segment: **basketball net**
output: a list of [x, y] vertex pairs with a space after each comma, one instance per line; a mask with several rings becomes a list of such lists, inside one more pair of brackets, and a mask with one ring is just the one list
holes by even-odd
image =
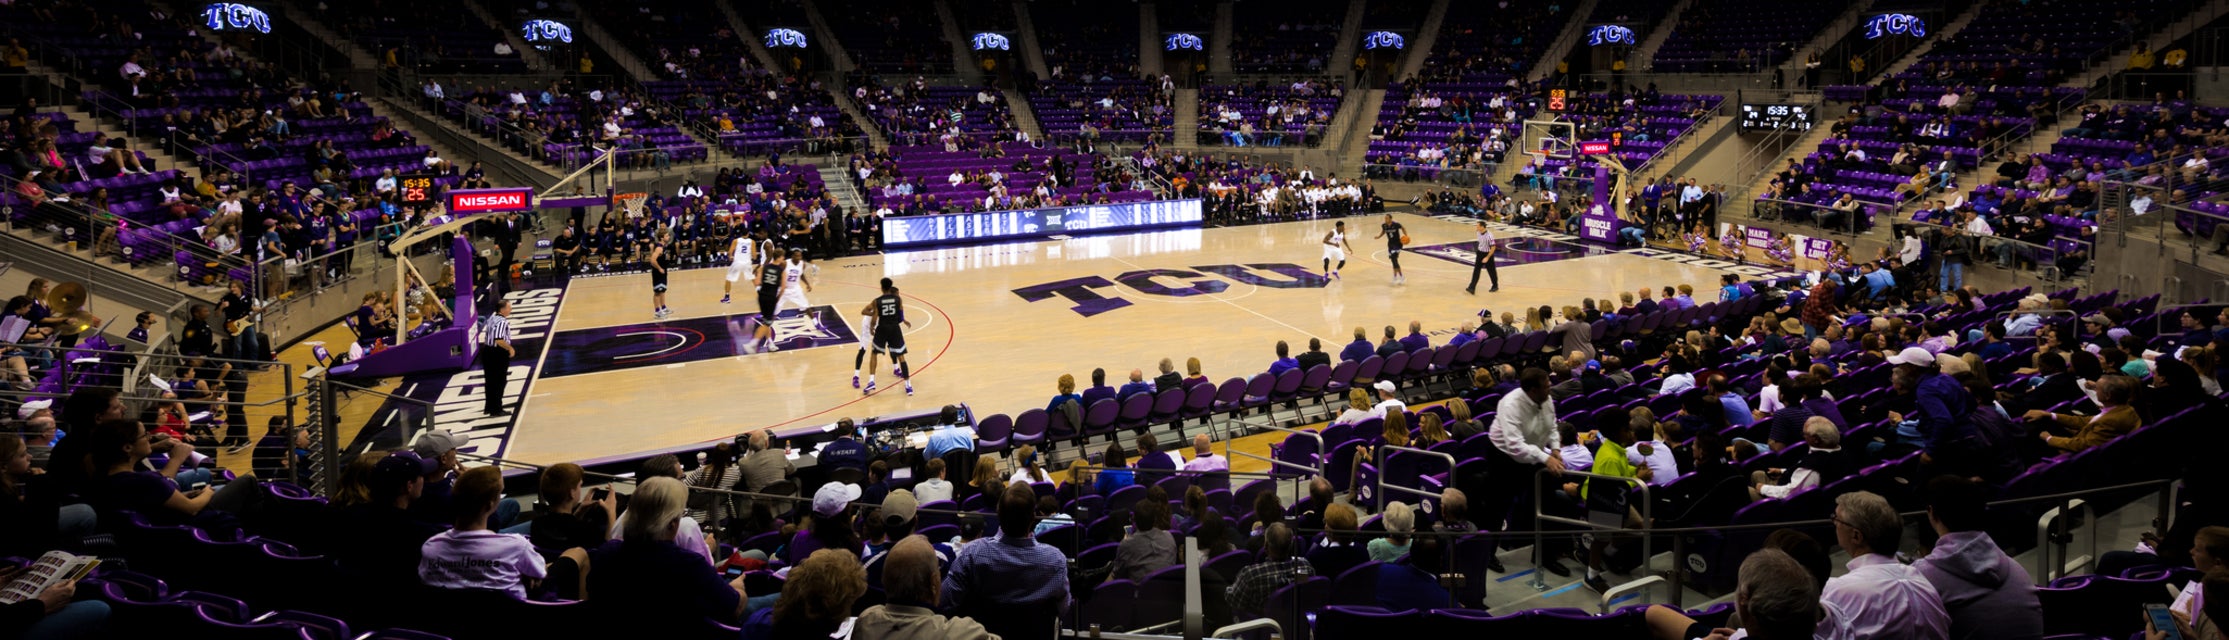
[[641, 211], [646, 202], [647, 193], [635, 192], [612, 195], [613, 207], [623, 209], [629, 219], [642, 216]]

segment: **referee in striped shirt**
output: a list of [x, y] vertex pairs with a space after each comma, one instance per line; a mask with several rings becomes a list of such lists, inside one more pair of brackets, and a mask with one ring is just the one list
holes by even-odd
[[515, 351], [511, 343], [511, 330], [506, 316], [511, 312], [510, 300], [503, 300], [483, 319], [483, 330], [478, 352], [483, 368], [485, 403], [485, 414], [492, 416], [510, 415], [502, 407], [509, 365]]

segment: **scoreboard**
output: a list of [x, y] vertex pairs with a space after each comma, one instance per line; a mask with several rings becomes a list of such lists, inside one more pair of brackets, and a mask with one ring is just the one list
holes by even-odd
[[1809, 105], [1775, 104], [1743, 104], [1740, 125], [1742, 131], [1778, 130], [1807, 131], [1813, 127], [1813, 113]]
[[436, 184], [436, 176], [429, 174], [423, 175], [406, 175], [399, 178], [398, 185], [398, 193], [402, 204], [406, 206], [431, 206], [434, 202], [439, 190]]

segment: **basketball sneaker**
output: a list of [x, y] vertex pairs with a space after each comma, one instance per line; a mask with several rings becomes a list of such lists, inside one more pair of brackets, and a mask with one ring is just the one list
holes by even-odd
[[870, 395], [876, 391], [877, 386], [874, 380], [870, 379], [862, 389], [864, 395]]
[[860, 379], [859, 375], [855, 373], [852, 377], [851, 381], [851, 385], [856, 389], [861, 387]]
[[910, 396], [914, 395], [914, 389], [909, 380], [904, 380], [904, 389], [907, 395]]
[[721, 304], [731, 304], [731, 295], [724, 295], [720, 301]]

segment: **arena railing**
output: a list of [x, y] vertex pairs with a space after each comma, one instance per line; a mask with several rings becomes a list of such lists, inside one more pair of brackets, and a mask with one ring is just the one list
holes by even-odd
[[1475, 189], [1485, 184], [1495, 176], [1499, 169], [1499, 163], [1484, 164], [1473, 167], [1441, 167], [1426, 165], [1368, 163], [1363, 166], [1364, 178], [1394, 181], [1404, 183], [1424, 183], [1447, 188]]
[[726, 152], [732, 157], [757, 157], [780, 153], [795, 156], [831, 156], [848, 154], [869, 148], [869, 139], [863, 135], [851, 135], [814, 138], [748, 139], [742, 133], [719, 133], [716, 140], [720, 150]]
[[[114, 349], [64, 348], [42, 343], [0, 343], [0, 347], [25, 351], [27, 358], [38, 358], [59, 369], [66, 389], [60, 394], [21, 389], [0, 383], [0, 400], [11, 406], [36, 399], [58, 399], [77, 387], [112, 387], [118, 389], [127, 416], [139, 416], [163, 403], [177, 401], [202, 411], [189, 415], [189, 434], [209, 428], [220, 443], [227, 430], [245, 431], [251, 441], [264, 435], [257, 425], [249, 422], [248, 411], [270, 410], [291, 425], [303, 424], [303, 406], [311, 395], [295, 381], [302, 368], [296, 365], [217, 357], [190, 356], [176, 352], [175, 341], [166, 339], [141, 348]], [[176, 371], [185, 368], [190, 360], [201, 360], [205, 368], [229, 365], [237, 379], [226, 378], [227, 393], [220, 397], [164, 399]], [[283, 389], [276, 398], [252, 402], [244, 399], [247, 370], [271, 365]], [[78, 383], [77, 378], [104, 364], [123, 367], [116, 380]], [[100, 333], [114, 343], [135, 347], [136, 343], [109, 332], [119, 328], [116, 322], [105, 322]], [[212, 423], [218, 417], [206, 408], [226, 408], [223, 425]], [[206, 440], [196, 445], [215, 452], [216, 444]], [[130, 316], [122, 316], [111, 320], [127, 320]], [[287, 479], [301, 480], [298, 474]]]
[[[1749, 200], [1752, 217], [1770, 221], [1788, 221], [1790, 213], [1800, 213], [1812, 222], [1806, 222], [1809, 228], [1841, 235], [1858, 236], [1892, 218], [1899, 205], [1854, 199], [1860, 206], [1856, 212], [1845, 212], [1826, 205], [1764, 197]], [[1844, 214], [1844, 224], [1831, 228], [1817, 225], [1815, 221], [1823, 214]]]
[[[71, 254], [89, 258], [120, 257], [133, 264], [170, 264], [175, 277], [163, 279], [162, 284], [175, 291], [203, 292], [201, 287], [220, 286], [230, 270], [250, 268], [251, 264], [238, 255], [220, 253], [204, 242], [177, 234], [162, 233], [157, 236], [159, 255], [151, 260], [135, 260], [143, 248], [124, 243], [127, 232], [141, 228], [140, 224], [106, 212], [95, 212], [87, 201], [73, 194], [69, 203], [51, 199], [63, 193], [47, 193], [48, 201], [36, 206], [26, 205], [21, 194], [24, 181], [11, 176], [0, 176], [0, 187], [6, 190], [5, 205], [0, 205], [0, 216], [14, 226], [53, 234], [62, 249]], [[202, 283], [192, 280], [194, 268], [175, 264], [176, 257], [181, 251], [200, 264], [210, 279]], [[114, 247], [97, 247], [107, 250], [98, 254], [93, 251], [101, 241], [102, 231], [115, 228]], [[14, 208], [31, 206], [18, 223], [19, 212]]]
[[[2063, 272], [2056, 262], [2065, 252], [2049, 244], [2037, 244], [1995, 234], [1977, 237], [1964, 234], [1974, 240], [1977, 253], [1968, 257], [1968, 270], [1987, 265], [2012, 274], [2013, 282], [2004, 288], [2010, 289], [2025, 286], [2039, 286], [2045, 283], [2076, 280], [2076, 274]], [[1949, 232], [1953, 227], [1929, 221], [1915, 221], [1907, 219], [1895, 222], [1890, 226], [1930, 229], [1939, 232]], [[2092, 239], [2076, 239], [2082, 250], [2091, 256], [2074, 269], [2078, 271], [2095, 261], [2096, 241]], [[2022, 257], [2035, 262], [2035, 269], [2020, 269], [2017, 264]]]
[[[2179, 324], [2180, 312], [2190, 310], [2212, 310], [2214, 314], [2199, 314], [2210, 326], [2221, 310], [2229, 310], [2229, 297], [2211, 297], [2205, 300], [2188, 304], [2165, 305], [2158, 309], [2153, 322], [2154, 326], [2152, 335], [2162, 337], [2171, 336], [2180, 331]], [[2168, 328], [2170, 322], [2178, 323], [2175, 329]], [[2223, 281], [2222, 286], [2229, 286], [2229, 281]]]
[[[1307, 436], [1316, 442], [1316, 458], [1320, 464], [1312, 467], [1247, 452], [1234, 450], [1231, 445], [1236, 438], [1245, 435], [1216, 428], [1214, 421], [1208, 422], [1213, 439], [1224, 444], [1225, 459], [1232, 460], [1241, 457], [1268, 463], [1271, 469], [1287, 468], [1314, 476], [1324, 476], [1327, 470], [1323, 463], [1328, 457], [1325, 441], [1319, 432], [1288, 428], [1250, 419], [1241, 418], [1228, 421], [1248, 429]], [[1289, 476], [1291, 474], [1271, 474], [1272, 478]]]
[[[1651, 485], [1637, 477], [1614, 476], [1567, 469], [1559, 471], [1543, 467], [1534, 473], [1534, 496], [1550, 495], [1541, 481], [1549, 476], [1578, 478], [1582, 491], [1586, 492], [1591, 481], [1600, 480], [1625, 484], [1640, 494], [1640, 504], [1637, 509], [1627, 501], [1626, 507], [1639, 511], [1643, 527], [1637, 531], [1642, 532], [1642, 558], [1652, 558], [1653, 538], [1647, 525], [1654, 522], [1654, 502], [1651, 498]], [[1534, 516], [1537, 521], [1558, 523], [1594, 530], [1598, 536], [1622, 532], [1634, 532], [1625, 526], [1626, 512], [1607, 513], [1594, 510], [1591, 504], [1586, 505], [1588, 517], [1583, 519], [1547, 514], [1543, 503], [1537, 500], [1534, 504]], [[1607, 613], [1610, 600], [1613, 595], [1663, 582], [1662, 577], [1650, 576], [1641, 580], [1625, 584], [1603, 594], [1600, 613]], [[1545, 531], [1534, 531], [1534, 560], [1536, 565], [1545, 564]], [[1540, 571], [1536, 571], [1529, 584], [1535, 591], [1545, 591], [1548, 587]], [[1597, 518], [1615, 521], [1607, 524]]]

